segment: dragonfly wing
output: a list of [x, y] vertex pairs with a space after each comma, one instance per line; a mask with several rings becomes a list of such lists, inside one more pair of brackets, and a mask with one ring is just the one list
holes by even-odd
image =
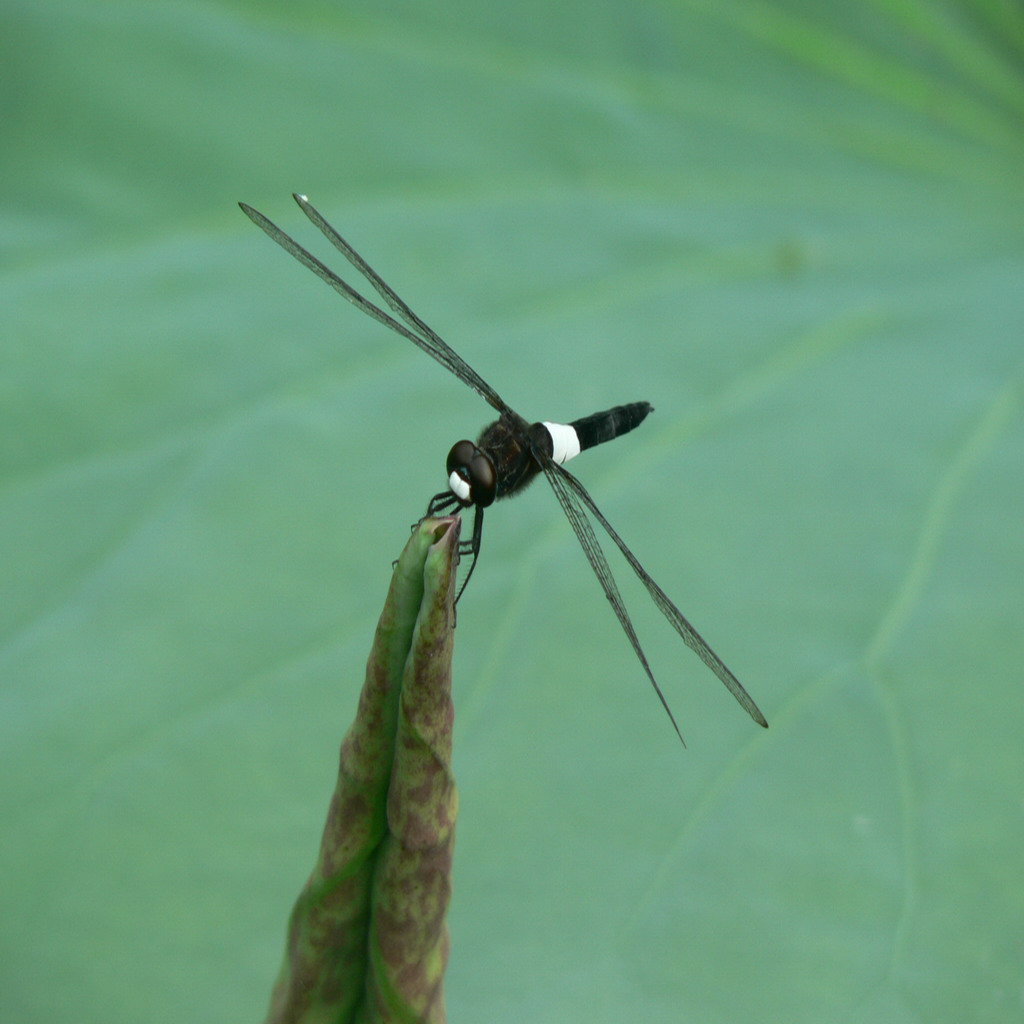
[[567, 482], [572, 477], [542, 453], [534, 452], [571, 525], [602, 588], [648, 677], [680, 740], [685, 744], [679, 726], [663, 692], [649, 665], [603, 551], [577, 495]]
[[[508, 407], [492, 388], [445, 343], [413, 314], [403, 324], [375, 305], [264, 215], [247, 204], [239, 203], [243, 212], [274, 241], [294, 258], [365, 314], [416, 345], [483, 397], [487, 402], [500, 411], [505, 411]], [[358, 261], [352, 264], [359, 269], [361, 265], [370, 268], [350, 248]], [[375, 273], [366, 279], [375, 287], [379, 278]], [[418, 333], [417, 325], [422, 325], [423, 333]], [[401, 301], [397, 300], [404, 310], [408, 310]]]
[[552, 464], [550, 469], [544, 468], [550, 482], [558, 477], [560, 486], [585, 506], [613, 540], [648, 591], [656, 605], [683, 640], [715, 674], [754, 721], [766, 729], [768, 724], [756, 703], [731, 671], [647, 572], [636, 557], [601, 512], [580, 481], [562, 467]]
[[494, 408], [502, 413], [509, 407], [492, 388], [431, 328], [417, 315], [303, 195], [293, 193], [293, 197], [307, 217], [349, 262], [371, 285], [389, 308], [425, 340], [427, 351], [451, 372], [478, 393]]

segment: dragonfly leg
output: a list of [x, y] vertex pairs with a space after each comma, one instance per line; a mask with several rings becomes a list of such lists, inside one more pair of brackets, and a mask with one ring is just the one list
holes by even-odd
[[457, 604], [463, 593], [476, 566], [481, 544], [483, 523], [483, 506], [474, 506], [474, 516], [473, 531], [471, 539], [459, 542], [459, 552], [460, 558], [464, 555], [472, 555], [472, 561], [468, 571], [458, 591], [455, 602]]
[[[457, 511], [462, 502], [450, 491], [444, 491], [435, 495], [430, 499], [424, 518], [442, 515]], [[412, 530], [416, 529], [422, 520], [421, 519], [412, 524]]]

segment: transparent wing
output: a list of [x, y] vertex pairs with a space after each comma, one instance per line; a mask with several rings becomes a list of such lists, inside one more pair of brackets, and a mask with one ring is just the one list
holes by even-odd
[[540, 460], [542, 468], [571, 525], [602, 588], [680, 739], [685, 744], [679, 726], [663, 692], [655, 678], [640, 644], [634, 628], [605, 556], [576, 494], [566, 481], [575, 479], [550, 460], [542, 456]]
[[491, 406], [500, 412], [508, 411], [508, 406], [492, 388], [452, 349], [412, 311], [304, 197], [295, 195], [296, 201], [309, 218], [364, 277], [405, 324], [401, 323], [371, 302], [260, 212], [245, 203], [238, 203], [244, 213], [274, 241], [292, 256], [364, 313], [415, 344], [484, 398]]
[[[615, 543], [648, 591], [656, 605], [683, 640], [714, 673], [755, 722], [766, 728], [768, 724], [763, 714], [740, 682], [648, 573], [601, 512], [579, 480], [561, 466], [548, 459], [544, 465], [544, 471], [568, 516], [568, 508], [581, 502], [600, 524]], [[631, 630], [626, 630], [649, 676], [654, 680]], [[588, 550], [588, 556], [611, 602], [612, 597], [597, 565]], [[611, 576], [602, 556], [604, 572]], [[665, 700], [655, 682], [655, 687], [664, 704]], [[583, 538], [574, 522], [574, 527], [583, 544]]]

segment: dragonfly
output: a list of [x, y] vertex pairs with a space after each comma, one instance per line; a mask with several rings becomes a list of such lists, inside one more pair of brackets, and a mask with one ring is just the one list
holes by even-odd
[[654, 408], [647, 401], [624, 404], [565, 424], [550, 422], [530, 423], [511, 408], [487, 382], [400, 298], [364, 258], [348, 243], [303, 194], [292, 194], [303, 213], [380, 297], [389, 312], [376, 305], [264, 215], [244, 202], [238, 203], [243, 212], [279, 246], [366, 315], [416, 345], [484, 399], [499, 416], [484, 429], [476, 441], [459, 440], [447, 456], [448, 488], [431, 498], [426, 515], [457, 514], [472, 507], [474, 519], [471, 539], [460, 542], [460, 556], [471, 555], [472, 561], [456, 597], [458, 602], [475, 568], [481, 547], [484, 511], [496, 501], [519, 493], [542, 474], [557, 498], [617, 618], [679, 738], [685, 744], [678, 722], [651, 668], [589, 517], [596, 521], [616, 545], [670, 625], [721, 682], [756, 723], [767, 729], [767, 720], [742, 684], [650, 575], [598, 507], [580, 481], [565, 468], [565, 463], [585, 450], [612, 440], [636, 428]]

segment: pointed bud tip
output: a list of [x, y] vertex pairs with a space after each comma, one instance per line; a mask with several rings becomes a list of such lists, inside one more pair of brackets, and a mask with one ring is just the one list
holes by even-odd
[[461, 530], [461, 516], [448, 516], [434, 519], [428, 521], [428, 529], [433, 530], [434, 546], [441, 544], [458, 544]]

